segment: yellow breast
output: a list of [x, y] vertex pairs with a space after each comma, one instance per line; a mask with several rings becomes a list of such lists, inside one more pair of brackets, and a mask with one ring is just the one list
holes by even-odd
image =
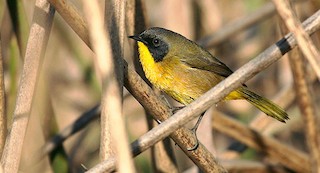
[[178, 56], [172, 56], [165, 58], [159, 62], [155, 62], [151, 54], [146, 46], [142, 42], [138, 42], [139, 51], [140, 57], [140, 61], [146, 76], [151, 83], [155, 86], [161, 90], [165, 92], [176, 100], [183, 104], [188, 104], [200, 96], [212, 87], [217, 84], [220, 80], [215, 77], [217, 76], [210, 72], [197, 69], [191, 68], [183, 63], [181, 63]]

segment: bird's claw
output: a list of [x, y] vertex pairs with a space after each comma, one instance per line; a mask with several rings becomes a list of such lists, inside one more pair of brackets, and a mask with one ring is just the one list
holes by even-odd
[[196, 142], [194, 146], [190, 148], [187, 148], [188, 151], [193, 151], [197, 149], [199, 147], [199, 143], [196, 132], [197, 129], [196, 128], [192, 128], [191, 130], [196, 140]]

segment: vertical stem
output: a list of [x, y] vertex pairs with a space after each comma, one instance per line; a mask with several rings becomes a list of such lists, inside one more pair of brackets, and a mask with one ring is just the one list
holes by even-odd
[[[92, 45], [93, 49], [97, 56], [94, 59], [94, 63], [97, 69], [99, 77], [102, 80], [103, 88], [101, 115], [101, 124], [100, 155], [101, 161], [116, 154], [112, 147], [111, 136], [109, 118], [110, 120], [108, 109], [108, 98], [113, 100], [118, 101], [118, 96], [117, 85], [115, 77], [112, 73], [113, 73], [114, 65], [112, 58], [112, 54], [111, 49], [110, 40], [108, 36], [105, 32], [104, 27], [102, 21], [103, 20], [101, 12], [98, 5], [97, 1], [89, 1], [83, 0], [85, 14], [88, 21], [88, 28], [90, 37], [90, 41]], [[119, 110], [118, 106], [111, 109], [115, 114], [119, 115]], [[106, 96], [111, 90], [114, 93], [110, 93], [109, 97]]]
[[4, 172], [16, 173], [18, 170], [21, 157], [21, 153], [25, 135], [29, 119], [35, 88], [37, 81], [40, 68], [45, 51], [47, 45], [54, 14], [54, 10], [50, 4], [45, 0], [36, 0], [34, 14], [27, 45], [26, 49], [25, 60], [22, 73], [16, 105], [14, 112], [14, 118], [10, 135], [7, 138], [4, 150], [4, 154], [2, 156], [1, 162], [4, 168]]
[[[0, 156], [2, 155], [5, 143], [7, 131], [7, 121], [5, 103], [5, 94], [4, 79], [3, 62], [1, 47], [0, 48]], [[0, 41], [0, 46], [1, 44], [1, 39]]]
[[[319, 130], [317, 126], [316, 109], [312, 97], [311, 90], [309, 84], [312, 84], [310, 77], [308, 79], [306, 71], [302, 53], [301, 53], [300, 49], [295, 49], [288, 53], [289, 61], [291, 67], [292, 75], [293, 73], [294, 84], [296, 92], [296, 97], [300, 108], [301, 114], [305, 122], [305, 132], [307, 140], [307, 143], [311, 157], [311, 170], [313, 173], [320, 172], [320, 143], [318, 134]], [[282, 33], [286, 33], [288, 30], [283, 24], [280, 26]], [[291, 6], [293, 4], [289, 4], [290, 9], [292, 9], [292, 13], [295, 14], [295, 12]], [[299, 40], [297, 39], [297, 40], [299, 44]]]
[[[135, 172], [132, 160], [123, 118], [122, 115], [122, 100], [123, 70], [122, 60], [123, 54], [123, 49], [124, 23], [124, 9], [125, 1], [115, 1], [107, 4], [111, 6], [107, 8], [106, 11], [110, 12], [113, 21], [107, 29], [110, 35], [107, 35], [103, 26], [103, 19], [97, 1], [91, 1], [83, 0], [86, 14], [89, 24], [89, 31], [91, 35], [91, 42], [94, 50], [97, 56], [95, 62], [102, 78], [103, 82], [103, 90], [101, 122], [101, 133], [100, 156], [101, 160], [106, 160], [115, 153], [118, 160], [117, 164], [119, 172]], [[114, 149], [110, 147], [113, 145]]]
[[318, 133], [319, 131], [317, 124], [315, 106], [313, 102], [310, 86], [308, 86], [308, 81], [306, 80], [306, 76], [304, 63], [302, 58], [302, 54], [297, 49], [290, 52], [290, 62], [292, 71], [294, 78], [295, 87], [296, 91], [301, 114], [305, 122], [305, 130], [309, 152], [311, 155], [312, 168], [312, 172], [317, 173], [315, 172], [320, 172], [320, 146]]
[[24, 57], [25, 53], [29, 30], [29, 24], [26, 16], [27, 16], [23, 6], [23, 2], [19, 0], [7, 0], [7, 2], [11, 18], [12, 24], [13, 22], [13, 27], [15, 34], [16, 34], [19, 47], [19, 49], [21, 57]]

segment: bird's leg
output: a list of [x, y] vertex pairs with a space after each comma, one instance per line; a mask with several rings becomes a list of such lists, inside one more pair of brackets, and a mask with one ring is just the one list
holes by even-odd
[[204, 115], [205, 113], [204, 111], [199, 117], [195, 125], [191, 130], [196, 140], [196, 142], [194, 146], [190, 148], [187, 148], [188, 151], [192, 151], [197, 149], [199, 145], [199, 141], [197, 137], [197, 133], [196, 132]]
[[[170, 108], [173, 114], [174, 114], [178, 111], [184, 108], [186, 106], [177, 106], [179, 107], [174, 107]], [[156, 122], [159, 124], [163, 123], [161, 121], [157, 119]]]

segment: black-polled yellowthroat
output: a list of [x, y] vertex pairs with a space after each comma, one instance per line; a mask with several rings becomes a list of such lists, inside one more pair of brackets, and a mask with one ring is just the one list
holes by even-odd
[[[233, 73], [226, 65], [194, 42], [175, 32], [162, 28], [155, 27], [146, 30], [137, 36], [129, 36], [138, 42], [139, 57], [144, 71], [147, 78], [153, 85], [166, 93], [177, 101], [185, 105], [190, 103], [206, 92], [228, 76]], [[281, 108], [267, 99], [260, 96], [249, 90], [246, 86], [243, 86], [227, 95], [224, 100], [228, 100], [245, 99], [266, 114], [282, 122], [289, 118], [286, 112]], [[193, 129], [195, 134], [198, 126], [201, 120], [202, 114], [197, 123]]]

